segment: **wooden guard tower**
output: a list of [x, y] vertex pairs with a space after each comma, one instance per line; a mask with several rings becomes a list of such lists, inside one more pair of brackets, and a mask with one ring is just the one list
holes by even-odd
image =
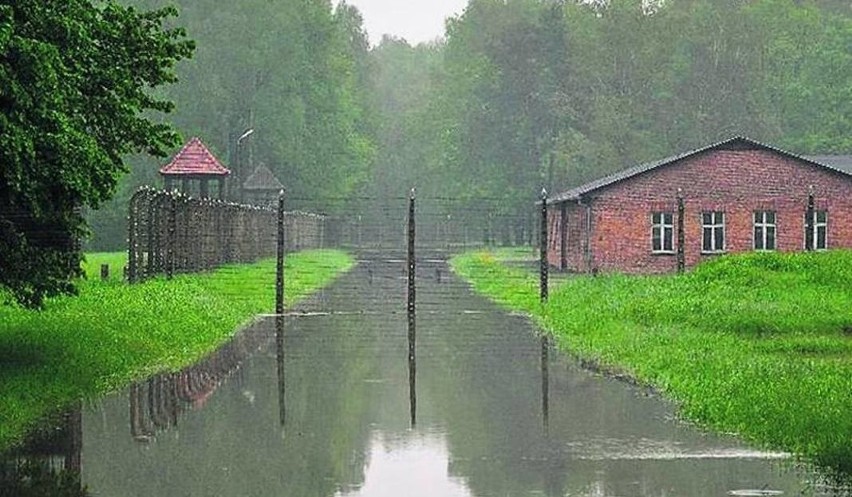
[[175, 156], [170, 163], [160, 169], [160, 173], [164, 178], [166, 190], [171, 190], [176, 187], [175, 182], [180, 179], [180, 191], [191, 196], [193, 192], [191, 181], [198, 181], [198, 193], [201, 198], [209, 198], [209, 183], [212, 179], [217, 182], [219, 198], [224, 200], [225, 192], [225, 180], [230, 173], [209, 150], [198, 137], [193, 137]]
[[278, 200], [278, 194], [284, 187], [267, 166], [259, 165], [254, 171], [246, 180], [242, 187], [244, 199], [248, 203], [261, 206], [270, 206], [275, 205]]

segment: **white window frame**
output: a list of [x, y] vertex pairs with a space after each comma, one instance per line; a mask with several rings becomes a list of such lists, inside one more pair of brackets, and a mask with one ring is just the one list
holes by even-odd
[[[753, 249], [759, 251], [773, 251], [777, 250], [777, 215], [776, 211], [770, 210], [759, 210], [754, 212], [753, 235]], [[768, 247], [769, 236], [768, 235], [770, 229], [773, 233], [772, 240], [772, 247]], [[761, 231], [761, 235], [759, 239], [756, 233], [759, 228]], [[771, 213], [773, 221], [769, 222], [767, 219]], [[757, 246], [760, 242], [760, 247]]]
[[[652, 253], [657, 254], [671, 254], [675, 253], [674, 229], [674, 214], [671, 212], [660, 211], [651, 213], [651, 243]], [[665, 236], [667, 231], [670, 232], [671, 248], [666, 248], [665, 240]], [[659, 250], [655, 245], [655, 238], [659, 235], [660, 246]], [[668, 216], [669, 223], [665, 223]], [[656, 221], [659, 215], [659, 222]]]
[[[819, 251], [828, 250], [829, 243], [828, 242], [828, 211], [824, 209], [813, 209], [813, 238], [814, 250]], [[804, 238], [803, 245], [806, 251], [807, 249], [807, 231], [808, 227], [807, 218], [807, 212], [805, 213]], [[819, 240], [818, 235], [820, 229], [824, 230], [823, 247], [818, 245]], [[824, 215], [824, 219], [822, 222], [818, 221], [820, 213]]]
[[[725, 211], [705, 211], [701, 213], [702, 233], [702, 254], [713, 254], [722, 253], [726, 251], [727, 236], [725, 215]], [[704, 244], [705, 238], [705, 234], [708, 229], [711, 233], [711, 246], [708, 250]], [[721, 228], [722, 238], [721, 248], [716, 234], [719, 228]], [[710, 214], [711, 218], [711, 223], [705, 223], [705, 216]]]

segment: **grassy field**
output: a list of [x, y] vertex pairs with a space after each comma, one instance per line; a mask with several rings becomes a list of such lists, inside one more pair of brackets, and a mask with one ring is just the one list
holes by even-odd
[[559, 279], [546, 306], [539, 303], [537, 276], [528, 270], [507, 267], [503, 262], [513, 254], [473, 253], [456, 257], [452, 262], [455, 271], [468, 280], [479, 291], [510, 308], [530, 313], [553, 336], [561, 348], [595, 366], [615, 374], [624, 374], [652, 386], [679, 403], [683, 417], [718, 430], [735, 433], [762, 446], [789, 451], [846, 475], [852, 474], [852, 251], [806, 254], [756, 253], [718, 258], [683, 275], [651, 276], [606, 275], [595, 277], [579, 276]]
[[[159, 279], [132, 286], [122, 283], [120, 277], [124, 261], [121, 254], [89, 254], [84, 268], [89, 278], [81, 284], [80, 296], [51, 299], [42, 312], [0, 305], [0, 447], [7, 446], [21, 437], [37, 420], [77, 399], [92, 398], [124, 386], [133, 380], [164, 370], [176, 370], [204, 356], [225, 341], [257, 314], [274, 311], [275, 260], [268, 260], [256, 264], [224, 267], [206, 274], [180, 275], [171, 280]], [[351, 257], [339, 251], [322, 250], [289, 254], [286, 260], [286, 302], [290, 305], [326, 284], [353, 265]], [[111, 263], [112, 277], [107, 281], [99, 281], [100, 263]]]

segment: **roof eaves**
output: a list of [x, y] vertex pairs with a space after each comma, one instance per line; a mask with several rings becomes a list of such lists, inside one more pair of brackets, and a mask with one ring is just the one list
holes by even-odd
[[580, 201], [586, 195], [590, 193], [663, 166], [674, 163], [689, 157], [732, 143], [740, 141], [796, 159], [846, 175], [852, 176], [852, 171], [846, 171], [840, 168], [814, 160], [808, 157], [795, 154], [773, 146], [739, 135], [709, 145], [655, 161], [631, 167], [566, 191], [552, 197], [548, 199], [548, 203], [559, 203], [569, 201]]
[[[172, 159], [169, 163], [161, 168], [159, 172], [165, 176], [188, 176], [192, 175], [211, 176], [226, 176], [230, 174], [230, 170], [223, 165], [221, 163], [198, 137], [192, 137]], [[182, 162], [187, 161], [186, 156], [192, 153], [198, 153], [204, 158], [200, 161], [206, 165], [207, 171], [185, 170], [180, 169], [185, 166]]]

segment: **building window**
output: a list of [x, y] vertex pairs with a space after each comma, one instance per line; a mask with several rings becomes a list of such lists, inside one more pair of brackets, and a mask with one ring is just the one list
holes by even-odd
[[703, 212], [702, 217], [703, 241], [702, 252], [707, 253], [713, 253], [725, 251], [725, 227], [724, 212], [713, 211], [715, 212]]
[[655, 253], [671, 253], [674, 251], [673, 244], [673, 235], [674, 231], [673, 222], [673, 213], [658, 212], [652, 214], [652, 251]]
[[754, 250], [776, 250], [776, 213], [773, 211], [756, 211], [754, 214]]
[[[811, 242], [814, 250], [827, 250], [827, 211], [823, 210], [814, 210], [812, 221], [813, 221]], [[808, 225], [807, 212], [805, 215], [805, 228], [806, 232], [805, 241], [805, 248], [808, 249], [808, 238], [807, 233]]]

